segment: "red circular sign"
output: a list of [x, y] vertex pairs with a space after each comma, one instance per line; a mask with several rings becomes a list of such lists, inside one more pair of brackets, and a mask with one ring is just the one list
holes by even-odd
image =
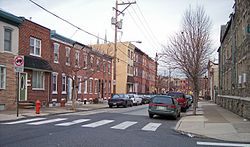
[[23, 65], [24, 64], [24, 60], [22, 56], [16, 56], [15, 59], [15, 65], [18, 66], [18, 67]]

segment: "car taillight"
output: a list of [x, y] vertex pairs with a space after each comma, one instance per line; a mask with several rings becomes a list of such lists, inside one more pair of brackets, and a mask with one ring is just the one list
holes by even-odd
[[152, 103], [149, 103], [150, 108], [151, 107], [156, 105]]
[[174, 105], [170, 105], [167, 107], [175, 109], [177, 107]]

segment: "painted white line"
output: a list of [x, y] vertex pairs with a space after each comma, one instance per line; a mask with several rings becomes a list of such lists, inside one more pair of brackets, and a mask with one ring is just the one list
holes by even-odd
[[51, 123], [65, 120], [68, 118], [56, 118], [58, 119], [53, 119], [49, 120], [41, 121], [30, 123], [26, 123], [29, 125], [38, 125]]
[[75, 120], [71, 122], [67, 122], [58, 124], [55, 124], [55, 126], [70, 126], [76, 124], [77, 124], [91, 120], [89, 119], [77, 119], [79, 120]]
[[137, 123], [137, 122], [130, 121], [126, 121], [124, 122], [110, 128], [116, 129], [120, 129], [123, 130]]
[[102, 120], [100, 121], [99, 121], [92, 123], [84, 125], [81, 126], [83, 127], [89, 127], [93, 128], [103, 125], [113, 122], [115, 120]]
[[29, 119], [17, 121], [12, 122], [2, 123], [3, 124], [16, 124], [25, 123], [29, 122], [43, 120], [47, 118], [31, 118], [33, 119]]
[[147, 125], [142, 128], [142, 130], [147, 131], [156, 131], [157, 129], [161, 124], [162, 123], [148, 123]]
[[250, 147], [250, 144], [245, 144], [231, 143], [223, 143], [209, 142], [197, 142], [197, 145], [214, 146], [219, 146], [234, 147]]

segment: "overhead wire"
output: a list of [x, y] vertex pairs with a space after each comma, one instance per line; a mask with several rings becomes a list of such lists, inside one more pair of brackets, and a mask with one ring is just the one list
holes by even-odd
[[147, 20], [143, 14], [140, 7], [139, 8], [138, 0], [137, 1], [136, 5], [142, 17], [146, 24], [146, 25], [148, 28], [150, 32], [155, 40], [158, 46], [160, 43], [159, 41], [153, 32]]
[[[108, 43], [112, 43], [112, 42], [107, 40], [104, 38], [102, 38], [97, 35], [91, 33], [75, 25], [69, 21], [61, 17], [50, 11], [44, 7], [37, 3], [32, 0], [29, 0], [29, 1], [45, 11], [56, 17], [61, 20], [74, 27], [77, 28], [77, 29], [72, 36], [76, 34], [75, 33], [79, 30], [85, 32], [83, 33], [87, 33], [87, 34], [97, 38], [98, 39], [102, 39], [100, 40], [107, 41]], [[129, 63], [123, 60], [118, 58], [116, 58], [120, 61], [122, 61], [128, 64]], [[122, 51], [118, 46], [117, 49], [119, 49], [123, 54], [128, 55]]]

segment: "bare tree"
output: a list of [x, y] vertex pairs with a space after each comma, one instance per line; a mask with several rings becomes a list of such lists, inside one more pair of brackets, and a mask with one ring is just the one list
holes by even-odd
[[196, 111], [199, 94], [199, 80], [206, 71], [206, 65], [208, 62], [210, 56], [213, 51], [211, 48], [210, 32], [211, 24], [210, 18], [206, 15], [203, 7], [197, 7], [196, 9], [192, 9], [191, 7], [185, 11], [183, 18], [182, 28], [180, 33], [176, 33], [174, 36], [170, 37], [170, 41], [168, 45], [164, 47], [163, 52], [165, 60], [172, 63], [173, 65], [177, 67], [185, 74], [192, 84], [192, 86], [194, 97], [193, 114], [196, 115]]

